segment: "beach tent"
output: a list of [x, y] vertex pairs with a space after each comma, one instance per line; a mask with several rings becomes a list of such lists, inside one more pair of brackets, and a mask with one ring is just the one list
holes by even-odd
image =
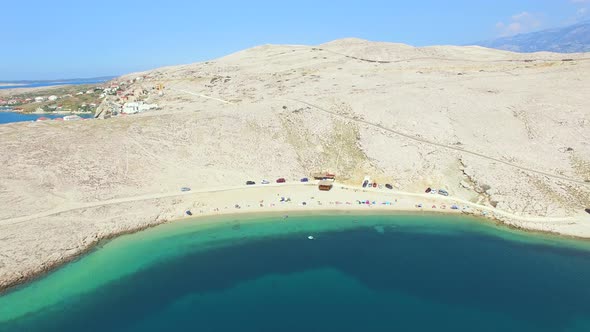
[[333, 183], [329, 181], [323, 180], [324, 181], [320, 181], [318, 185], [319, 186], [319, 190], [326, 191], [328, 191], [332, 189], [333, 185]]

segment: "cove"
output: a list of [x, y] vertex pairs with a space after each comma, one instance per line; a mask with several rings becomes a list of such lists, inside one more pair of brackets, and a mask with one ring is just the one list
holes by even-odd
[[521, 232], [471, 218], [434, 215], [358, 215], [340, 214], [235, 216], [174, 222], [106, 242], [88, 254], [43, 277], [0, 296], [0, 331], [180, 331], [191, 330], [214, 331], [389, 331], [393, 330], [514, 331], [590, 331], [590, 286], [590, 246], [587, 242]]

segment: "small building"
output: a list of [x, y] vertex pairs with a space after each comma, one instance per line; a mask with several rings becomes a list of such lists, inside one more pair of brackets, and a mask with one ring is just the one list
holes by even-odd
[[48, 100], [51, 101], [55, 101], [59, 98], [57, 96], [53, 95], [52, 95], [48, 97]]
[[43, 102], [45, 99], [45, 97], [44, 97], [38, 96], [40, 97], [36, 97], [34, 98], [35, 102]]
[[326, 172], [317, 172], [312, 174], [312, 177], [317, 180], [324, 180], [328, 179], [333, 180], [335, 179], [335, 174], [333, 174]]
[[319, 190], [324, 191], [329, 191], [331, 190], [333, 186], [333, 182], [324, 180], [323, 180], [319, 182], [318, 186]]
[[83, 119], [80, 116], [76, 115], [66, 115], [68, 116], [64, 116], [63, 119], [65, 121], [75, 121]]

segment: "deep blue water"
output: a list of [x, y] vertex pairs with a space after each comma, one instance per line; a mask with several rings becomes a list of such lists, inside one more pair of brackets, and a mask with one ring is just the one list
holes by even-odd
[[[39, 81], [31, 81], [25, 82], [21, 84], [16, 82], [15, 85], [6, 85], [0, 86], [0, 89], [28, 88], [43, 87], [61, 85], [73, 85], [96, 84], [103, 83], [110, 80], [115, 77], [107, 77], [103, 78], [95, 78], [75, 80]], [[5, 83], [9, 84], [12, 82], [7, 82]]]
[[[69, 114], [24, 114], [16, 112], [6, 112], [0, 111], [0, 124], [19, 122], [34, 121], [41, 117], [45, 117], [50, 119], [61, 118]], [[94, 116], [91, 114], [77, 114], [83, 118], [90, 118]]]
[[[316, 234], [316, 240], [310, 241], [300, 232], [236, 241], [231, 245], [215, 247], [205, 251], [187, 248], [177, 257], [159, 261], [89, 292], [21, 318], [0, 324], [0, 331], [283, 331], [542, 331], [590, 331], [590, 250], [515, 241], [476, 231], [436, 232], [429, 227], [418, 229], [402, 224], [385, 223], [382, 227], [360, 227]], [[247, 225], [224, 231], [247, 232]], [[167, 241], [179, 241], [179, 237], [169, 236]], [[109, 268], [108, 261], [103, 263], [105, 270]], [[200, 233], [190, 233], [196, 238]]]

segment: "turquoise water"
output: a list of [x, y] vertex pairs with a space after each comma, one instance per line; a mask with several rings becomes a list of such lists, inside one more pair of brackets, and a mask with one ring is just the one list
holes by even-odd
[[387, 331], [590, 331], [590, 245], [586, 242], [523, 233], [467, 218], [432, 216], [365, 216], [342, 214], [307, 216], [257, 216], [176, 222], [113, 240], [80, 259], [44, 277], [0, 297], [0, 331]]
[[45, 81], [28, 81], [6, 82], [0, 82], [9, 84], [14, 83], [14, 85], [4, 85], [0, 86], [0, 90], [4, 89], [25, 88], [29, 88], [44, 87], [62, 85], [75, 85], [94, 84], [103, 83], [110, 80], [115, 77], [102, 77], [100, 78], [76, 79], [65, 80]]
[[[0, 112], [0, 124], [18, 122], [34, 121], [41, 117], [45, 117], [50, 119], [61, 118], [69, 114], [24, 114], [16, 112]], [[91, 114], [79, 114], [80, 117], [85, 118], [91, 118], [94, 116]]]

